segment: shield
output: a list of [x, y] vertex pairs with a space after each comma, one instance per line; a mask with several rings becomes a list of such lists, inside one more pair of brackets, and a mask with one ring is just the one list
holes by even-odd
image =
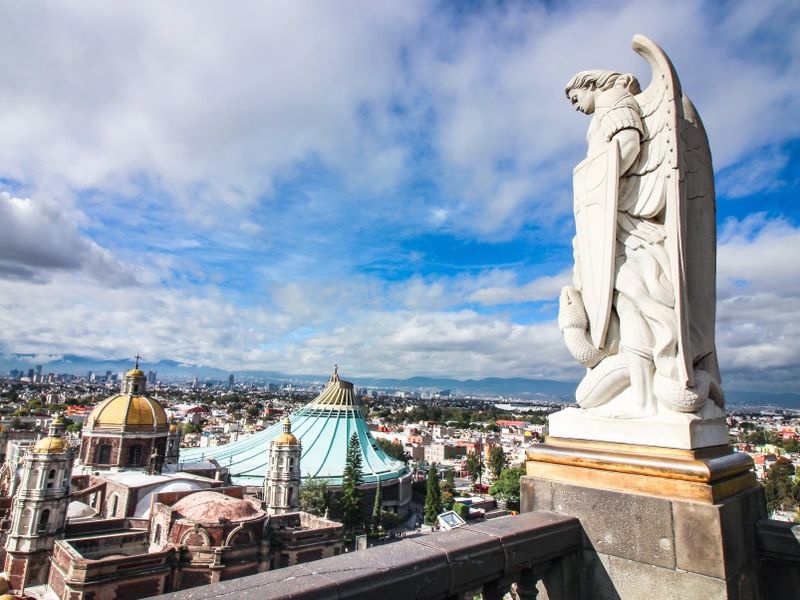
[[577, 268], [580, 281], [582, 297], [586, 309], [592, 343], [598, 348], [604, 348], [609, 321], [613, 295], [614, 279], [616, 225], [619, 171], [619, 149], [617, 141], [612, 139], [608, 146], [601, 152], [585, 159], [573, 170], [574, 211], [576, 226]]

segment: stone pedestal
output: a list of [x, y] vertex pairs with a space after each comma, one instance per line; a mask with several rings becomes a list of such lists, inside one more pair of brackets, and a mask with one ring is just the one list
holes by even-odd
[[547, 443], [535, 446], [528, 451], [527, 476], [522, 478], [521, 511], [547, 510], [579, 518], [584, 530], [581, 599], [626, 600], [657, 598], [752, 600], [759, 598], [758, 565], [755, 540], [755, 523], [767, 515], [763, 495], [751, 471], [752, 461], [747, 455], [733, 453], [727, 444], [692, 450], [569, 439], [548, 438]]

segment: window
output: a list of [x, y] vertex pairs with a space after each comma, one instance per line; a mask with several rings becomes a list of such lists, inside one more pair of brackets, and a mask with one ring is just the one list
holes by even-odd
[[118, 501], [119, 497], [115, 494], [110, 497], [110, 507], [108, 517], [115, 517], [117, 509]]
[[111, 460], [111, 454], [112, 446], [109, 444], [102, 444], [97, 448], [96, 455], [96, 463], [101, 464], [110, 464]]
[[155, 544], [159, 544], [161, 538], [162, 528], [161, 524], [157, 524], [156, 527], [153, 539], [153, 543]]
[[293, 494], [293, 488], [288, 486], [287, 491], [287, 506], [292, 506]]
[[48, 527], [50, 515], [49, 509], [44, 509], [40, 515], [37, 531], [39, 533], [46, 532]]
[[134, 445], [129, 448], [128, 457], [128, 466], [141, 466], [142, 450], [142, 445]]

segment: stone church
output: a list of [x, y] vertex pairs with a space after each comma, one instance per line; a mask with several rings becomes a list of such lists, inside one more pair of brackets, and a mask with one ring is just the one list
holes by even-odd
[[43, 439], [6, 439], [5, 461], [0, 469], [0, 515], [4, 577], [0, 583], [18, 595], [57, 599], [139, 598], [211, 583], [342, 553], [342, 524], [299, 511], [300, 442], [292, 435], [290, 422], [284, 423], [284, 435], [271, 445], [269, 467], [261, 486], [226, 485], [226, 472], [214, 463], [196, 465], [178, 470], [179, 433], [157, 401], [146, 394], [146, 375], [136, 366], [125, 374], [120, 392], [98, 403], [88, 417], [79, 448], [72, 449], [63, 434], [63, 423], [56, 417]]

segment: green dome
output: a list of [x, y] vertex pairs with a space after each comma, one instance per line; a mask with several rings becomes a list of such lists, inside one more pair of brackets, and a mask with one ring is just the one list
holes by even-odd
[[[301, 468], [303, 477], [311, 476], [327, 480], [330, 485], [340, 485], [345, 464], [347, 445], [353, 431], [357, 433], [361, 448], [364, 483], [383, 482], [398, 478], [408, 473], [407, 465], [386, 455], [377, 444], [369, 431], [363, 416], [360, 403], [355, 396], [352, 383], [340, 380], [335, 372], [324, 390], [316, 398], [299, 410], [291, 414], [292, 432], [302, 443]], [[182, 449], [180, 455], [180, 463], [202, 462], [213, 458], [223, 467], [228, 469], [234, 483], [248, 485], [261, 485], [267, 470], [268, 451], [271, 442], [283, 433], [283, 424], [279, 422], [266, 429], [242, 440], [217, 447]]]

